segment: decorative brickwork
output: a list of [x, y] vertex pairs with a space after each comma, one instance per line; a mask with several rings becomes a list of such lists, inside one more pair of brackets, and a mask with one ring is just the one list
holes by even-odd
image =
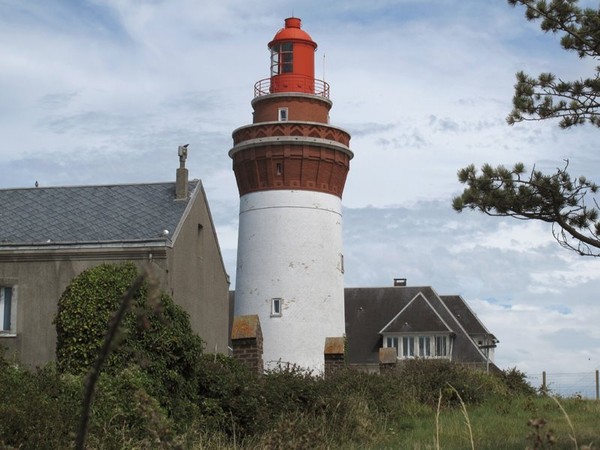
[[345, 337], [327, 337], [325, 342], [324, 355], [324, 373], [325, 377], [331, 376], [331, 375], [345, 367]]
[[256, 372], [262, 374], [264, 370], [263, 363], [263, 336], [258, 315], [249, 315], [245, 316], [238, 316], [234, 318], [232, 329], [232, 337], [233, 357], [239, 361], [251, 370]]
[[[348, 147], [350, 142], [350, 135], [342, 129], [330, 126], [311, 123], [294, 122], [290, 120], [287, 122], [274, 122], [245, 126], [234, 131], [233, 136], [234, 146], [253, 139], [261, 139], [276, 136], [290, 136], [322, 139], [334, 141]], [[310, 138], [307, 142], [311, 142]]]
[[383, 374], [389, 373], [395, 369], [397, 365], [397, 348], [392, 347], [379, 348], [379, 365], [380, 373]]
[[309, 190], [327, 193], [342, 197], [344, 187], [349, 167], [350, 158], [347, 153], [323, 146], [306, 144], [307, 145], [288, 144], [266, 144], [256, 147], [247, 148], [232, 154], [233, 166], [240, 195], [244, 195], [251, 192], [276, 189]]

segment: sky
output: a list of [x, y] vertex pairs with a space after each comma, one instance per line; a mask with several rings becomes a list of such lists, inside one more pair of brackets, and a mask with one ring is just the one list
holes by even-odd
[[[0, 188], [58, 186], [174, 181], [178, 145], [189, 144], [187, 165], [191, 177], [203, 180], [227, 269], [234, 284], [239, 199], [228, 153], [233, 129], [251, 123], [253, 83], [269, 76], [268, 43], [290, 15], [302, 18], [303, 27], [318, 44], [315, 75], [331, 84], [331, 123], [351, 132], [354, 155], [343, 198], [344, 218], [345, 283], [350, 287], [391, 286], [394, 277], [406, 277], [410, 286], [430, 285], [441, 295], [460, 294], [499, 341], [495, 362], [502, 368], [516, 367], [528, 374], [590, 372], [600, 368], [600, 259], [579, 257], [557, 245], [547, 224], [488, 217], [476, 212], [455, 213], [450, 201], [463, 190], [455, 173], [467, 165], [522, 163], [549, 172], [569, 162], [569, 172], [600, 182], [600, 154], [597, 150], [598, 130], [588, 126], [562, 131], [556, 122], [534, 122], [506, 125], [517, 70], [534, 75], [549, 70], [566, 80], [590, 76], [597, 61], [582, 60], [560, 48], [558, 36], [541, 32], [537, 23], [526, 22], [522, 8], [512, 8], [503, 0], [327, 0], [221, 0], [0, 0]], [[593, 0], [582, 4], [597, 7]]]

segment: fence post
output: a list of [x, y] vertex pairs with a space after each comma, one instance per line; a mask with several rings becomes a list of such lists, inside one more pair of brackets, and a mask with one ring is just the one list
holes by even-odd
[[542, 374], [542, 392], [545, 396], [547, 394], [547, 390], [546, 375], [546, 371], [543, 371]]
[[596, 370], [595, 372], [595, 376], [596, 394], [596, 400], [600, 400], [600, 383], [599, 370]]

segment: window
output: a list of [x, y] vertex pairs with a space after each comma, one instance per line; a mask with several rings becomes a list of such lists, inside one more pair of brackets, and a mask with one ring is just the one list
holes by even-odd
[[449, 335], [413, 335], [384, 335], [383, 342], [384, 347], [396, 347], [399, 358], [449, 358], [451, 351], [451, 344]]
[[431, 356], [431, 340], [429, 336], [420, 336], [419, 339], [419, 356], [422, 357], [427, 357]]
[[447, 347], [447, 336], [436, 336], [436, 339], [435, 356], [442, 357], [448, 356]]
[[282, 314], [281, 310], [282, 306], [282, 299], [280, 298], [273, 298], [271, 304], [271, 316], [274, 317], [280, 317]]
[[293, 43], [289, 42], [285, 42], [279, 45], [273, 45], [271, 48], [271, 76], [278, 75], [285, 73], [289, 73], [293, 72]]
[[404, 336], [402, 339], [402, 356], [405, 357], [414, 357], [415, 355], [414, 342], [414, 337], [410, 336]]
[[15, 325], [16, 301], [13, 287], [5, 287], [0, 286], [0, 333], [9, 334], [15, 334]]
[[287, 121], [288, 119], [288, 108], [286, 107], [282, 107], [278, 109], [278, 120], [281, 121]]
[[386, 339], [386, 347], [392, 347], [396, 348], [397, 351], [399, 347], [399, 338], [397, 337], [392, 337], [388, 336]]
[[276, 163], [276, 175], [282, 175], [282, 163]]

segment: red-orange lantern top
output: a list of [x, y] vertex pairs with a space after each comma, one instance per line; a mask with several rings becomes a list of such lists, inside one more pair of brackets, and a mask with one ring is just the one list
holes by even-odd
[[317, 47], [317, 43], [313, 41], [309, 34], [301, 29], [301, 19], [294, 17], [285, 19], [285, 27], [278, 31], [272, 41], [268, 44], [271, 54], [271, 68], [270, 93], [298, 92], [315, 94], [314, 64], [314, 53]]

